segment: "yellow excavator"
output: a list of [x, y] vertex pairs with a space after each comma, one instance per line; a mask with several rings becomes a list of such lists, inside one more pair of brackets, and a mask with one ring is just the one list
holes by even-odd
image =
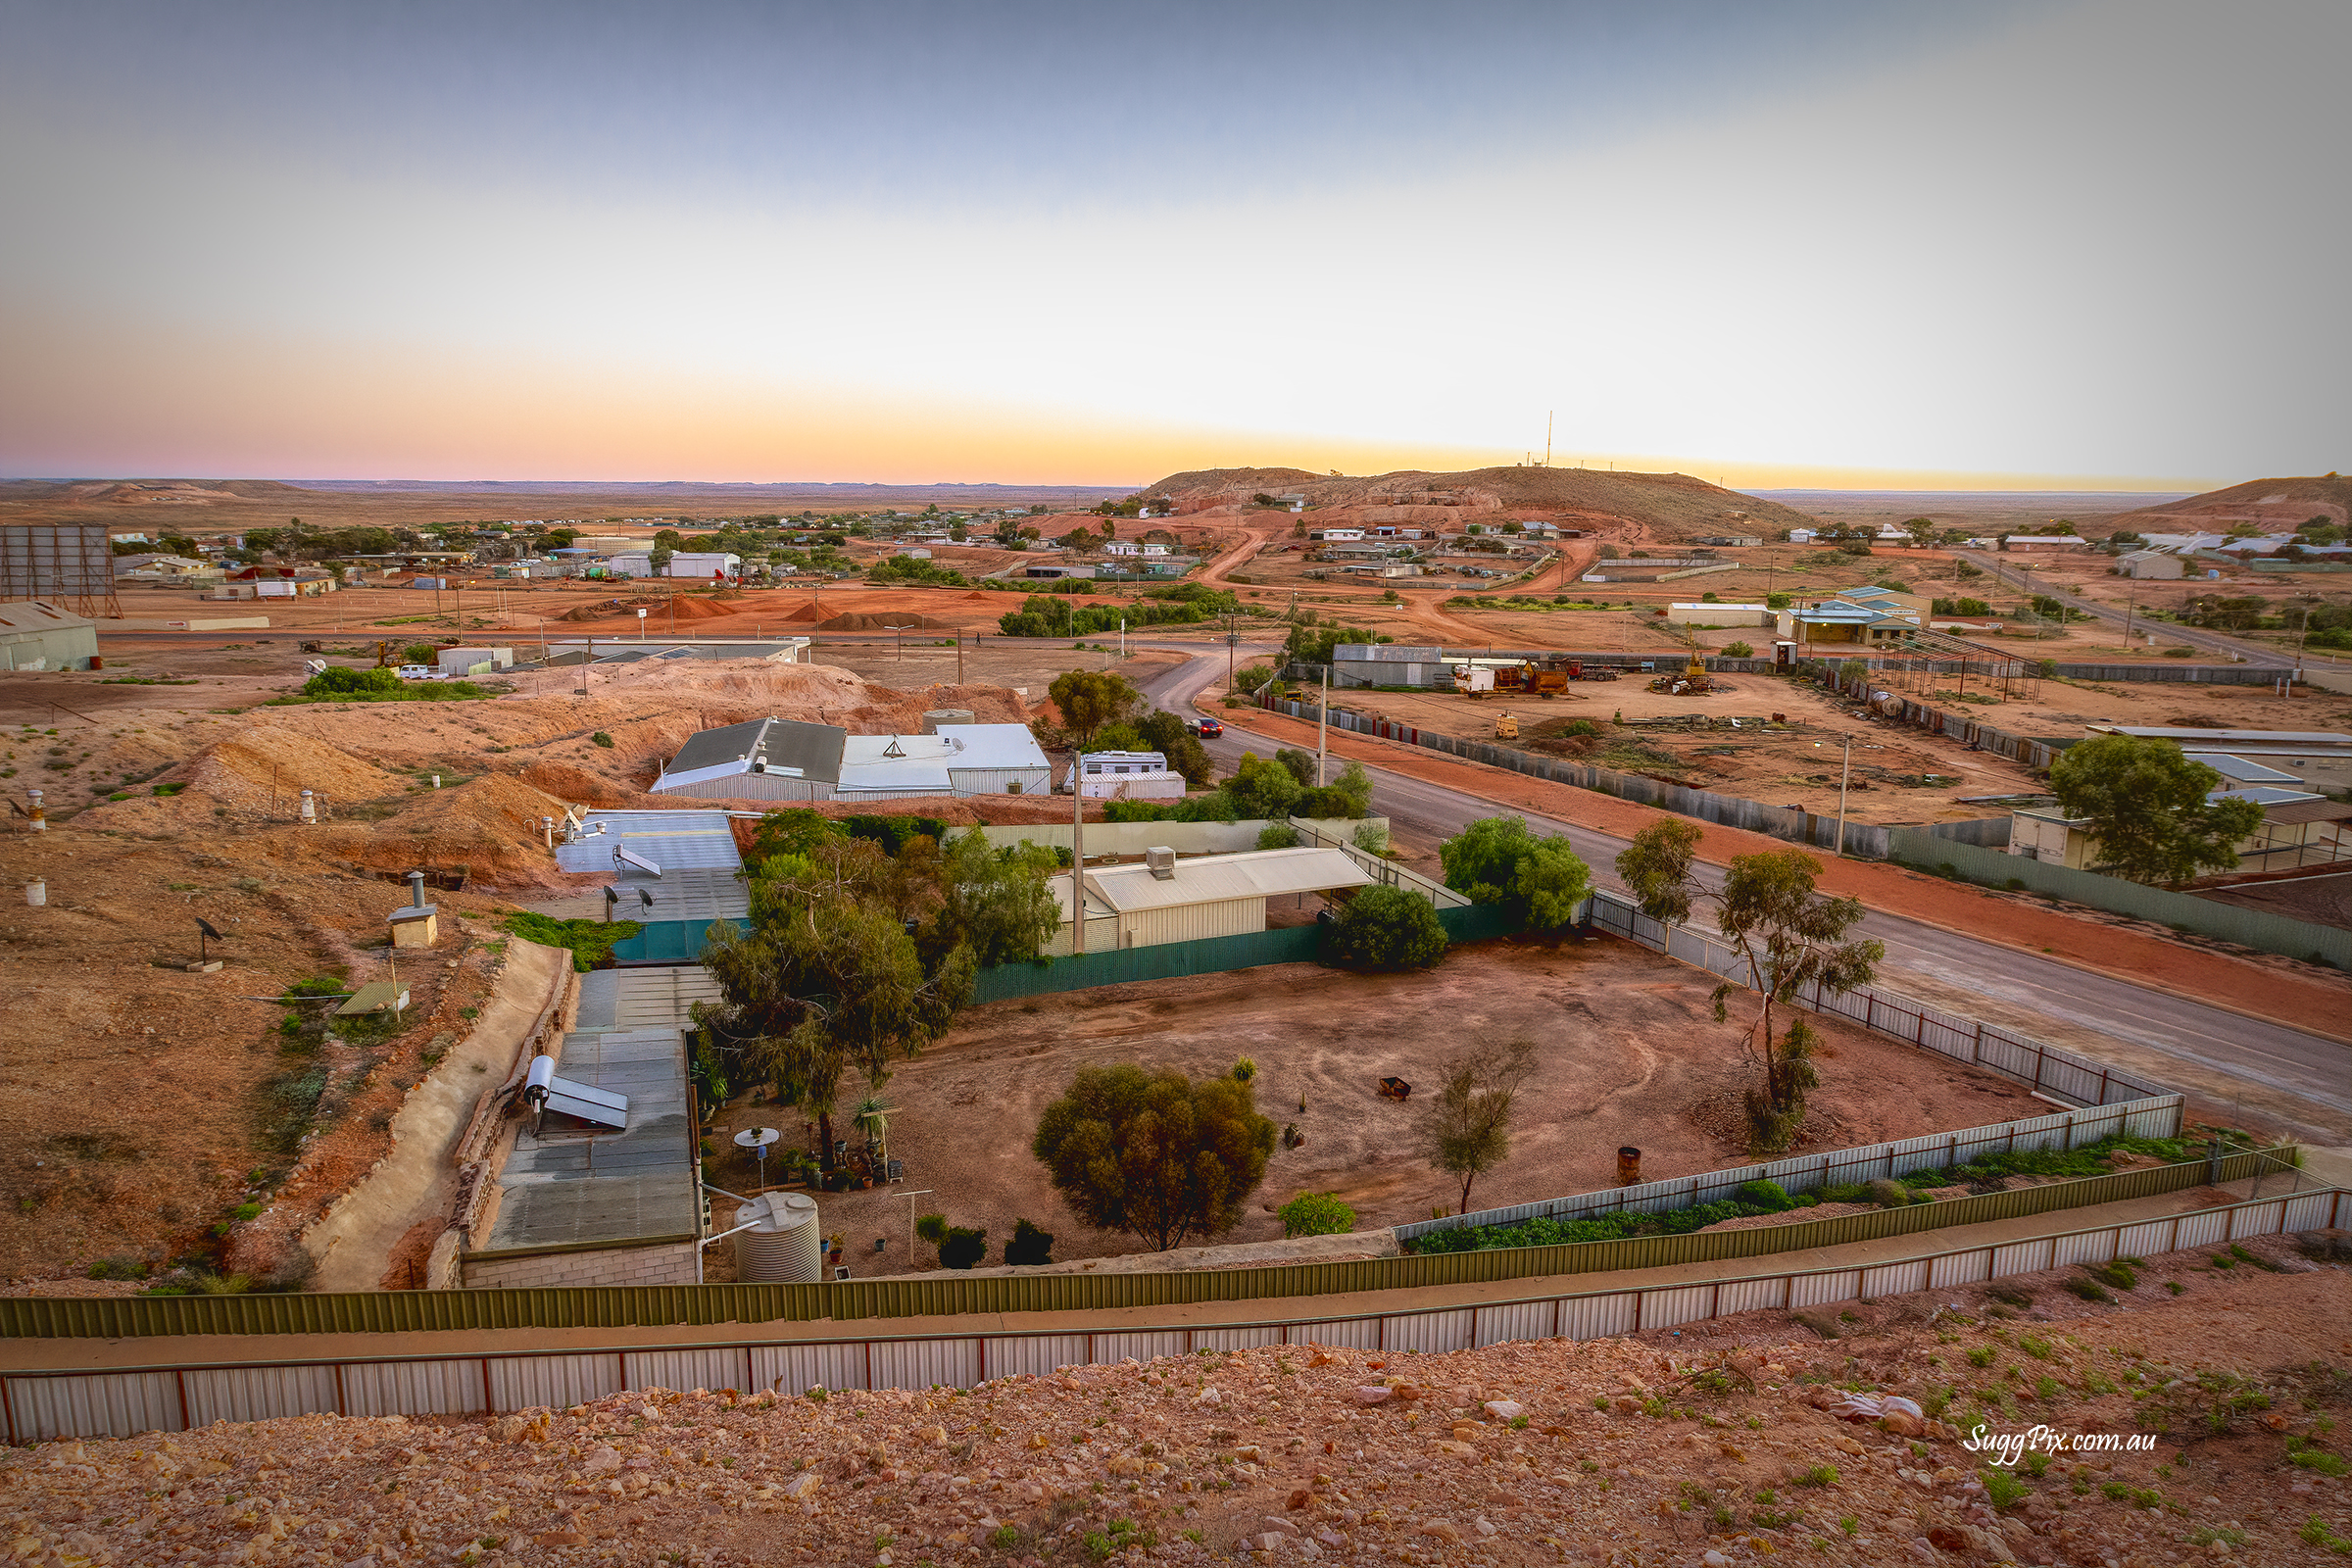
[[1678, 673], [1660, 675], [1650, 683], [1650, 690], [1676, 695], [1700, 695], [1711, 691], [1711, 679], [1706, 669], [1694, 632], [1686, 626], [1684, 633], [1690, 645], [1690, 655], [1685, 668]]

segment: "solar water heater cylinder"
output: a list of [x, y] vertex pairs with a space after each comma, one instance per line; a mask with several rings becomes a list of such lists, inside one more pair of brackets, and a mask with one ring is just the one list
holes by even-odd
[[768, 1193], [737, 1208], [733, 1224], [746, 1227], [733, 1236], [739, 1280], [750, 1282], [813, 1283], [822, 1281], [824, 1247], [815, 1201], [804, 1193]]

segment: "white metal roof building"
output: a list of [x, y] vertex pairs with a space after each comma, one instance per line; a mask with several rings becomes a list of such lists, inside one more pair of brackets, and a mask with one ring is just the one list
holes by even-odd
[[2118, 734], [2174, 741], [2190, 753], [2223, 752], [2241, 760], [2261, 759], [2266, 765], [2287, 770], [2297, 781], [2325, 788], [2352, 788], [2352, 734], [2318, 731], [2310, 732], [2128, 725], [2100, 722], [2084, 726], [2089, 734]]
[[714, 799], [796, 801], [861, 800], [1047, 793], [1051, 786], [1051, 765], [1025, 724], [944, 724], [928, 735], [852, 736], [839, 727], [770, 717], [706, 731], [689, 739], [653, 786], [653, 792]]
[[[1084, 871], [1088, 951], [1146, 946], [1267, 930], [1267, 900], [1277, 896], [1316, 894], [1369, 886], [1371, 877], [1342, 850], [1302, 847], [1178, 858], [1166, 850], [1148, 850], [1146, 861], [1089, 868]], [[1071, 876], [1066, 871], [1050, 879], [1062, 915], [1061, 930], [1047, 951], [1054, 955], [1070, 953]]]

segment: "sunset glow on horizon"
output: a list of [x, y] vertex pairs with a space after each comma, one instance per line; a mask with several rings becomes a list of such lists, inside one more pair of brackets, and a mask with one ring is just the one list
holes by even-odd
[[1810, 0], [1773, 6], [1381, 7], [948, 8], [415, 6], [370, 13], [288, 5], [19, 7], [0, 14], [0, 183], [18, 220], [0, 237], [0, 473], [21, 476], [967, 481], [1124, 484], [1209, 466], [1451, 469], [1542, 458], [1549, 416], [1554, 463], [1677, 470], [1745, 488], [2183, 489], [2349, 466], [2342, 204], [2315, 199], [2345, 151], [2332, 75], [2352, 32], [2341, 8], [2105, 3], [1896, 7]]

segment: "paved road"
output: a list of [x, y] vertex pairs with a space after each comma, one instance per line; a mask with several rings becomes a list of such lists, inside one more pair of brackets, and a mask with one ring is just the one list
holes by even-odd
[[[1875, 910], [1862, 928], [1887, 945], [1889, 967], [1924, 975], [2194, 1065], [2198, 1081], [2230, 1081], [2281, 1091], [2352, 1117], [2352, 1046], [2278, 1024], [2262, 1021]], [[1375, 809], [1411, 839], [1434, 843], [1460, 831], [1470, 820], [1496, 812], [1495, 805], [1470, 794], [1374, 766]], [[1198, 657], [1143, 683], [1154, 702], [1178, 712], [1222, 673], [1223, 659], [1174, 642], [1151, 644], [1197, 653]], [[1568, 821], [1530, 814], [1531, 825], [1568, 835], [1602, 886], [1621, 887], [1612, 866], [1626, 840]], [[1236, 721], [1244, 710], [1227, 715], [1227, 736], [1206, 745], [1219, 763], [1231, 767], [1246, 748], [1267, 749], [1272, 742], [1249, 736]]]
[[[2084, 612], [2101, 621], [2124, 627], [2131, 615], [2048, 582], [1987, 552], [1957, 552], [2001, 582], [2034, 593], [2046, 594], [2071, 609]], [[2224, 657], [2266, 667], [2292, 668], [2299, 662], [2292, 654], [2203, 630], [2165, 621], [2161, 635]], [[2141, 629], [2150, 624], [2143, 616], [2131, 622]]]

